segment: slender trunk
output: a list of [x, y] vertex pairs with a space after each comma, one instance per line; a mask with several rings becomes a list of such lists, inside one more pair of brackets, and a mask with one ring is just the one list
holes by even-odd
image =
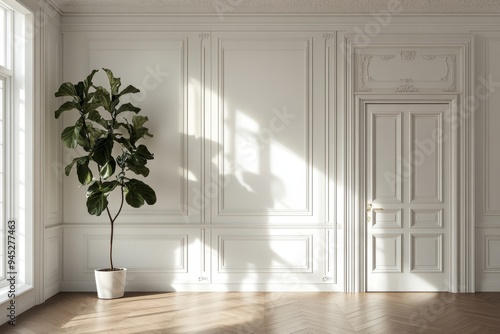
[[112, 221], [110, 225], [111, 225], [110, 238], [110, 256], [109, 254], [110, 260], [110, 266], [112, 271], [114, 271], [113, 258], [112, 259], [113, 246], [114, 228], [114, 221]]
[[124, 201], [124, 195], [123, 184], [121, 187], [121, 201], [120, 206], [118, 211], [114, 217], [112, 217], [108, 206], [106, 209], [110, 222], [110, 246], [109, 253], [110, 267], [111, 271], [114, 271], [113, 258], [113, 249], [114, 229], [114, 223], [117, 218], [119, 215], [123, 207]]

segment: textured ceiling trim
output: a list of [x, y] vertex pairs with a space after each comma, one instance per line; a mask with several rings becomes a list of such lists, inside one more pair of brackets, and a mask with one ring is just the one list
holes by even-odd
[[354, 0], [258, 0], [48, 0], [65, 14], [102, 13], [108, 14], [113, 13], [121, 14], [128, 13], [214, 14], [218, 15], [233, 14], [359, 14], [377, 13], [382, 11], [406, 14], [483, 14], [500, 13], [500, 1], [496, 0]]

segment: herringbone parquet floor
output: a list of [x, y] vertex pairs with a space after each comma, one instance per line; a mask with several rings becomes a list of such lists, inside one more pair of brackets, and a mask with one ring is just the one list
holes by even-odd
[[220, 334], [278, 333], [282, 334], [361, 333], [451, 333], [455, 334], [476, 333], [500, 333], [500, 293], [453, 294], [443, 293], [370, 293], [356, 294], [334, 293], [232, 293], [128, 293], [124, 298], [113, 300], [98, 300], [94, 293], [60, 293], [44, 303], [18, 316], [16, 327], [5, 324], [0, 327], [0, 333], [42, 334], [47, 333], [139, 333], [185, 334], [189, 333]]

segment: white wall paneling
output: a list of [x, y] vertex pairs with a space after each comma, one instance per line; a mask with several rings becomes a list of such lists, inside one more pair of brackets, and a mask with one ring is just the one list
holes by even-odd
[[[145, 206], [137, 210], [125, 207], [119, 220], [126, 222], [132, 222], [138, 219], [145, 222], [200, 222], [200, 212], [192, 204], [198, 201], [202, 179], [201, 147], [203, 142], [200, 115], [204, 93], [201, 80], [200, 60], [204, 51], [201, 46], [203, 37], [199, 34], [177, 33], [134, 34], [112, 33], [64, 33], [65, 48], [64, 57], [72, 61], [65, 61], [64, 77], [66, 81], [79, 81], [93, 69], [109, 68], [122, 79], [123, 87], [131, 83], [142, 91], [131, 97], [131, 102], [139, 106], [150, 120], [147, 124], [155, 139], [147, 139], [148, 146], [156, 158], [150, 162], [151, 173], [146, 182], [153, 186], [157, 194], [157, 202], [155, 206]], [[85, 189], [78, 190], [76, 178], [65, 179], [64, 194], [67, 208], [64, 218], [65, 223], [105, 221], [105, 216], [101, 219], [89, 216], [83, 203], [85, 199]], [[102, 72], [95, 76], [98, 84], [105, 84], [106, 76]], [[72, 158], [71, 153], [67, 153], [65, 164]], [[116, 198], [111, 205], [116, 205]]]
[[[338, 290], [338, 257], [334, 199], [336, 194], [335, 105], [335, 34], [327, 32], [175, 33], [133, 34], [68, 31], [64, 33], [64, 58], [73, 60], [65, 63], [64, 80], [79, 80], [93, 68], [110, 67], [125, 82], [146, 89], [144, 98], [136, 101], [150, 118], [151, 131], [155, 136], [150, 142], [155, 156], [148, 181], [157, 190], [158, 200], [156, 206], [126, 211], [119, 221], [124, 226], [117, 226], [116, 265], [122, 259], [130, 269], [128, 289], [168, 290], [181, 288], [215, 290], [239, 289], [248, 290], [277, 288], [287, 274], [297, 277], [303, 285], [290, 281], [289, 289]], [[92, 268], [106, 265], [107, 227], [102, 219], [88, 216], [83, 205], [83, 191], [76, 191], [76, 180], [64, 179], [64, 192], [68, 205], [64, 215], [64, 262], [63, 289], [93, 289]], [[154, 82], [153, 71], [160, 71], [160, 82]], [[84, 45], [86, 52], [76, 51], [76, 45]], [[145, 253], [135, 254], [140, 248]]]
[[44, 58], [44, 95], [45, 106], [44, 110], [45, 122], [45, 143], [43, 147], [44, 151], [45, 174], [44, 187], [45, 191], [51, 196], [44, 196], [45, 207], [44, 208], [45, 215], [44, 226], [49, 226], [60, 224], [62, 216], [61, 204], [62, 198], [62, 185], [64, 173], [64, 167], [61, 162], [62, 146], [56, 144], [60, 139], [60, 134], [62, 130], [60, 123], [55, 120], [53, 112], [59, 108], [59, 99], [54, 98], [54, 94], [58, 89], [61, 82], [62, 74], [61, 60], [62, 46], [61, 33], [59, 27], [52, 23], [52, 21], [48, 21], [44, 26], [44, 47], [46, 54]]
[[[456, 191], [450, 194], [454, 210], [449, 218], [441, 207], [389, 208], [372, 212], [374, 228], [398, 228], [406, 223], [412, 228], [411, 240], [402, 238], [403, 256], [409, 256], [410, 249], [434, 249], [433, 257], [423, 259], [416, 255], [411, 258], [413, 271], [440, 271], [449, 263], [453, 279], [451, 291], [474, 291], [474, 253], [473, 204], [473, 120], [462, 112], [473, 92], [473, 38], [461, 23], [473, 19], [446, 17], [439, 21], [418, 17], [392, 18], [379, 34], [369, 34], [369, 45], [358, 45], [359, 37], [354, 28], [366, 28], [367, 19], [359, 17], [332, 19], [319, 16], [299, 18], [229, 17], [174, 17], [130, 15], [126, 17], [73, 15], [63, 19], [64, 81], [79, 81], [94, 68], [109, 67], [127, 84], [137, 85], [143, 92], [136, 101], [150, 119], [150, 128], [155, 137], [147, 140], [155, 155], [148, 180], [157, 190], [158, 202], [155, 206], [125, 211], [119, 222], [120, 239], [131, 248], [117, 250], [117, 256], [131, 257], [132, 277], [128, 289], [188, 289], [192, 290], [271, 289], [294, 285], [283, 280], [286, 275], [300, 282], [302, 289], [363, 291], [365, 242], [361, 221], [365, 213], [356, 176], [362, 175], [357, 150], [362, 133], [357, 126], [356, 95], [387, 101], [455, 101], [459, 114], [457, 140], [452, 148], [459, 160], [451, 165]], [[63, 187], [64, 209], [63, 289], [94, 289], [89, 268], [97, 266], [106, 235], [105, 217], [92, 217], [86, 214], [84, 189], [77, 190], [76, 180], [65, 178]], [[417, 182], [428, 171], [418, 167], [411, 188], [414, 201], [439, 202], [447, 190]], [[438, 121], [430, 115], [412, 118], [415, 138]], [[139, 263], [132, 249], [138, 247], [161, 256]], [[488, 192], [490, 212], [496, 210], [494, 186]], [[458, 226], [449, 237], [441, 233], [452, 221]], [[188, 252], [185, 258], [174, 255], [179, 248]], [[65, 151], [60, 161], [67, 163], [72, 157]], [[438, 181], [449, 176], [440, 173], [431, 175]], [[492, 34], [489, 53], [494, 54], [494, 39]], [[496, 244], [491, 240], [489, 251], [495, 251]], [[495, 262], [490, 260], [488, 268], [495, 268]], [[488, 168], [494, 171], [494, 159]]]
[[272, 229], [238, 229], [213, 229], [212, 247], [213, 283], [226, 285], [235, 289], [273, 290], [275, 286], [287, 291], [314, 290], [332, 290], [335, 284], [335, 261], [336, 245], [333, 239], [333, 230], [323, 229]]
[[477, 72], [476, 85], [476, 94], [478, 109], [475, 117], [477, 138], [476, 145], [477, 150], [476, 168], [478, 175], [476, 182], [476, 245], [476, 275], [477, 281], [476, 288], [480, 291], [500, 291], [500, 283], [499, 256], [500, 252], [499, 244], [500, 228], [500, 191], [500, 180], [498, 170], [500, 166], [500, 159], [497, 144], [500, 139], [498, 135], [500, 123], [498, 109], [500, 105], [500, 96], [498, 92], [498, 82], [500, 78], [500, 65], [496, 58], [500, 50], [500, 32], [480, 31], [478, 35], [477, 59], [476, 68]]
[[60, 287], [62, 275], [62, 229], [60, 226], [56, 226], [45, 229], [44, 238], [44, 298], [46, 299], [54, 295], [60, 291]]
[[40, 34], [41, 46], [42, 50], [40, 60], [42, 66], [40, 81], [42, 90], [40, 98], [42, 102], [41, 114], [43, 119], [42, 126], [42, 145], [41, 149], [43, 169], [42, 184], [42, 202], [43, 222], [40, 226], [40, 249], [35, 250], [41, 267], [37, 274], [40, 286], [39, 293], [39, 302], [42, 302], [59, 292], [62, 275], [62, 229], [60, 225], [62, 221], [62, 192], [64, 167], [61, 162], [62, 158], [62, 147], [60, 143], [61, 124], [54, 119], [54, 111], [58, 109], [60, 101], [53, 96], [61, 84], [62, 74], [62, 37], [60, 27], [60, 17], [56, 10], [49, 5], [45, 5], [41, 10], [40, 21], [36, 26]]
[[[207, 265], [202, 260], [204, 238], [200, 229], [158, 227], [154, 225], [141, 226], [117, 225], [115, 230], [114, 251], [114, 266], [128, 268], [126, 290], [131, 291], [169, 291], [176, 290], [176, 284], [199, 283], [202, 267]], [[64, 256], [64, 266], [62, 284], [62, 289], [66, 291], [95, 291], [94, 270], [109, 266], [109, 226], [67, 225], [64, 230], [63, 252]]]
[[327, 161], [330, 143], [326, 134], [330, 110], [329, 99], [333, 100], [331, 85], [333, 66], [324, 67], [330, 64], [328, 49], [334, 41], [333, 34], [292, 32], [241, 33], [219, 33], [212, 36], [213, 67], [214, 79], [212, 89], [215, 96], [213, 106], [214, 135], [212, 139], [211, 168], [218, 173], [218, 191], [213, 201], [211, 221], [215, 223], [241, 223], [245, 224], [266, 223], [325, 223], [328, 219], [328, 189]]

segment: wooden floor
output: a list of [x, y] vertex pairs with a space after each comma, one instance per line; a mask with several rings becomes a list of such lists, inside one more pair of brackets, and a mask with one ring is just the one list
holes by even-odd
[[124, 298], [112, 300], [99, 300], [94, 293], [61, 293], [51, 298], [47, 302], [19, 315], [15, 327], [5, 324], [0, 327], [0, 333], [21, 333], [25, 334], [64, 333], [224, 333], [244, 334], [253, 333], [299, 333], [314, 334], [319, 333], [451, 333], [455, 334], [476, 333], [500, 333], [500, 293], [455, 294], [441, 293], [370, 293], [360, 294], [326, 293], [128, 293]]

